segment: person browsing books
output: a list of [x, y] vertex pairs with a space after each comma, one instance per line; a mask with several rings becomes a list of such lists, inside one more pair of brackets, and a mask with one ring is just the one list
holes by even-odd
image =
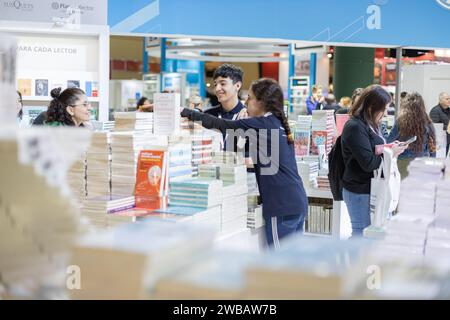
[[413, 92], [415, 93], [408, 94], [402, 101], [401, 109], [398, 117], [386, 141], [390, 143], [396, 140], [405, 141], [414, 136], [418, 139], [414, 142], [408, 145], [407, 150], [398, 157], [398, 166], [402, 179], [407, 176], [407, 167], [412, 160], [417, 157], [436, 157], [436, 137], [434, 127], [430, 118], [427, 113], [424, 100], [420, 94]]
[[219, 102], [219, 105], [204, 111], [207, 114], [217, 117], [229, 120], [236, 120], [241, 110], [245, 108], [239, 99], [238, 95], [242, 86], [243, 76], [243, 72], [241, 68], [231, 64], [223, 64], [216, 69], [213, 75], [214, 85], [214, 91]]
[[149, 99], [145, 97], [141, 97], [137, 103], [136, 107], [136, 111], [139, 112], [153, 112], [153, 107], [154, 107], [152, 103], [150, 103]]
[[[350, 110], [350, 119], [345, 125], [341, 139], [343, 160], [345, 164], [342, 182], [343, 182], [343, 198], [346, 203], [352, 226], [352, 237], [361, 236], [364, 229], [370, 225], [370, 196], [371, 182], [374, 170], [379, 168], [382, 160], [383, 148], [386, 142], [380, 129], [381, 122], [391, 102], [391, 97], [389, 93], [380, 86], [375, 85], [365, 88]], [[399, 155], [407, 148], [396, 141], [392, 145], [392, 150], [395, 158]]]
[[61, 88], [56, 88], [51, 91], [52, 100], [46, 113], [46, 118], [43, 125], [50, 126], [69, 126], [84, 127], [86, 123], [90, 120], [91, 112], [91, 105], [88, 101], [84, 91], [78, 88], [68, 88], [61, 92]]
[[248, 92], [247, 107], [249, 118], [236, 120], [221, 119], [205, 113], [201, 113], [185, 108], [181, 111], [181, 116], [186, 117], [193, 121], [200, 121], [203, 126], [208, 129], [217, 129], [230, 135], [240, 129], [250, 136], [250, 154], [254, 164], [256, 178], [261, 196], [267, 241], [269, 245], [278, 248], [280, 240], [290, 234], [303, 231], [303, 225], [308, 209], [308, 203], [306, 193], [301, 179], [298, 173], [294, 149], [293, 136], [283, 109], [283, 92], [277, 81], [270, 79], [260, 79], [252, 84]]

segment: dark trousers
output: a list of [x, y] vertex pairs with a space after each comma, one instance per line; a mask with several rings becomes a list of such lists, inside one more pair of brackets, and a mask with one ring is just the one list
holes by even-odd
[[303, 233], [304, 223], [306, 214], [300, 215], [293, 215], [269, 218], [265, 218], [265, 226], [266, 236], [267, 242], [269, 247], [279, 248], [280, 244], [280, 240], [292, 234], [297, 233]]

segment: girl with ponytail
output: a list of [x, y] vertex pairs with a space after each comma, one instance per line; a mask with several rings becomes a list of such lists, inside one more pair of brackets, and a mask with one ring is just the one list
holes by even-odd
[[86, 97], [84, 91], [78, 88], [68, 88], [61, 92], [61, 88], [56, 88], [51, 91], [51, 95], [53, 99], [50, 104], [46, 113], [46, 119], [44, 124], [50, 126], [84, 126], [84, 122], [90, 121], [90, 114], [91, 106]]
[[[256, 151], [251, 153], [263, 207], [263, 215], [265, 220], [266, 236], [269, 245], [278, 248], [280, 239], [290, 234], [303, 231], [303, 225], [308, 209], [308, 202], [301, 178], [298, 173], [294, 149], [292, 133], [283, 110], [283, 91], [275, 80], [265, 78], [255, 81], [250, 87], [246, 104], [249, 118], [234, 121], [217, 118], [208, 114], [198, 112], [185, 108], [181, 111], [181, 116], [186, 117], [193, 121], [201, 121], [203, 127], [210, 129], [216, 129], [228, 134], [228, 130], [240, 130], [256, 132], [256, 143], [250, 139], [250, 148], [253, 152], [256, 147]], [[275, 171], [266, 169], [275, 167]]]

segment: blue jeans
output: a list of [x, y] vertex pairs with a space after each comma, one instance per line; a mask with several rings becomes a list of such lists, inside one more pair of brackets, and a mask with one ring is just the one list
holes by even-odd
[[344, 188], [343, 191], [343, 198], [348, 210], [352, 226], [352, 237], [357, 236], [362, 236], [364, 229], [370, 225], [370, 194], [357, 194], [349, 191]]
[[347, 206], [348, 213], [350, 216], [350, 220], [352, 224], [352, 237], [358, 236], [362, 236], [364, 229], [370, 226], [370, 194], [362, 194], [354, 193], [349, 191], [344, 188], [342, 192], [343, 198], [344, 196], [344, 201]]
[[271, 247], [279, 248], [279, 243], [281, 239], [291, 234], [298, 232], [303, 234], [303, 230], [305, 218], [305, 214], [300, 215], [292, 215], [277, 217], [265, 218], [265, 224], [266, 238], [268, 246]]

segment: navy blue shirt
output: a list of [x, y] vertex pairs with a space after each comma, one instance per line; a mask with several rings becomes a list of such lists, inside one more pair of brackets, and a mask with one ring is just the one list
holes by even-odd
[[[223, 109], [222, 105], [219, 104], [219, 105], [205, 111], [204, 113], [209, 114], [216, 117], [228, 120], [236, 120], [238, 115], [245, 107], [241, 102], [242, 101], [238, 101], [238, 104], [231, 110], [227, 112]], [[229, 144], [227, 145], [233, 145], [233, 151], [237, 152], [238, 150], [237, 145], [237, 141], [233, 141], [232, 144], [227, 143]], [[227, 138], [225, 133], [223, 133], [223, 137], [224, 143], [223, 147], [225, 151], [226, 150], [227, 142]], [[247, 158], [248, 154], [248, 145], [246, 145], [245, 148], [245, 155]]]
[[238, 101], [238, 103], [232, 110], [228, 111], [228, 112], [223, 109], [222, 105], [219, 104], [219, 105], [205, 111], [204, 112], [204, 113], [212, 115], [216, 117], [221, 118], [228, 120], [236, 120], [237, 116], [241, 110], [245, 108], [241, 101]]
[[[255, 173], [263, 205], [263, 217], [267, 218], [291, 215], [306, 215], [308, 208], [308, 199], [301, 179], [298, 172], [293, 143], [288, 145], [288, 140], [284, 129], [280, 120], [272, 114], [262, 117], [249, 118], [233, 121], [215, 118], [206, 114], [194, 113], [190, 110], [184, 109], [181, 115], [189, 118], [194, 121], [202, 121], [202, 125], [206, 128], [211, 129], [215, 128], [225, 132], [229, 129], [241, 129], [245, 130], [252, 129], [257, 133], [256, 141], [258, 145], [257, 155], [251, 154], [255, 169]], [[271, 129], [278, 130], [278, 138], [279, 154], [272, 157], [271, 151], [272, 143]], [[269, 168], [276, 168], [273, 174], [264, 174], [263, 170], [267, 170]], [[261, 141], [267, 137], [266, 147], [262, 147]], [[250, 138], [251, 147], [255, 140]], [[268, 129], [265, 135], [263, 129]]]

